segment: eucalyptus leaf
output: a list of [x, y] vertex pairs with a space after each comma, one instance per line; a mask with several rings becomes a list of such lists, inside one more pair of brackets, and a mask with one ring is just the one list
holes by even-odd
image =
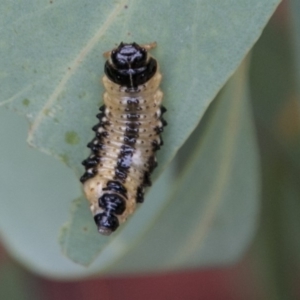
[[[209, 104], [248, 52], [260, 35], [263, 28], [278, 4], [279, 0], [209, 0], [182, 2], [120, 0], [112, 2], [98, 1], [14, 1], [4, 0], [0, 2], [1, 47], [0, 68], [1, 85], [0, 105], [26, 115], [30, 123], [28, 142], [33, 146], [60, 159], [73, 169], [77, 176], [83, 172], [80, 163], [88, 153], [85, 145], [94, 136], [90, 128], [96, 121], [95, 116], [103, 90], [98, 81], [103, 74], [103, 52], [110, 49], [121, 41], [144, 43], [155, 41], [159, 44], [153, 53], [160, 63], [163, 74], [163, 89], [168, 113], [166, 117], [169, 124], [164, 134], [165, 147], [158, 153], [159, 168], [155, 174], [157, 178], [196, 127]], [[168, 193], [175, 188], [173, 183], [179, 175], [173, 172], [177, 162], [167, 168], [158, 182], [149, 192], [147, 201], [122, 230], [111, 239], [99, 237], [87, 248], [85, 242], [95, 236], [91, 231], [87, 211], [87, 203], [82, 200], [77, 200], [80, 210], [73, 209], [70, 224], [78, 212], [82, 218], [79, 227], [66, 226], [60, 238], [64, 251], [74, 260], [83, 264], [89, 264], [101, 250], [101, 256], [87, 269], [72, 263], [61, 255], [54, 239], [59, 227], [67, 218], [67, 204], [70, 198], [79, 197], [78, 188], [72, 175], [47, 158], [43, 158], [22, 146], [20, 139], [26, 126], [2, 111], [8, 117], [3, 120], [3, 134], [8, 144], [1, 149], [2, 179], [0, 221], [3, 240], [14, 255], [33, 269], [45, 275], [59, 277], [74, 277], [85, 276], [106, 270], [148, 236], [147, 224], [151, 224], [166, 202], [159, 199], [171, 199]], [[14, 183], [15, 173], [21, 178], [16, 189]], [[15, 138], [10, 140], [5, 129], [6, 125]], [[76, 228], [82, 228], [75, 240]], [[81, 249], [74, 250], [74, 245], [80, 245]], [[18, 206], [10, 199], [18, 199]], [[63, 240], [70, 231], [69, 240]], [[18, 130], [17, 125], [22, 126], [22, 131]], [[57, 178], [49, 179], [55, 173]]]
[[22, 1], [3, 0], [0, 5], [2, 34], [0, 67], [1, 77], [1, 94], [0, 103], [27, 116], [30, 122], [28, 142], [35, 147], [60, 158], [75, 170], [78, 174], [82, 173], [81, 161], [89, 151], [84, 147], [94, 134], [89, 128], [97, 122], [95, 116], [103, 90], [99, 80], [103, 73], [104, 59], [101, 54], [113, 47], [121, 41], [135, 41], [141, 43], [156, 41], [158, 46], [154, 53], [161, 65], [162, 72], [164, 76], [162, 89], [165, 93], [165, 104], [168, 108], [169, 114], [165, 137], [165, 149], [159, 153], [160, 168], [156, 174], [157, 176], [174, 155], [196, 126], [208, 105], [238, 65], [260, 35], [263, 28], [279, 2], [278, 0], [208, 0], [184, 2], [118, 0], [120, 1], [40, 1], [36, 0]]
[[239, 258], [253, 237], [257, 224], [259, 189], [258, 155], [252, 122], [251, 110], [249, 110], [247, 82], [247, 68], [245, 63], [227, 85], [218, 102], [211, 108], [203, 121], [191, 136], [167, 169], [148, 193], [146, 202], [131, 219], [126, 227], [114, 237], [109, 238], [105, 245], [103, 237], [98, 238], [88, 230], [91, 219], [80, 206], [81, 200], [74, 202], [71, 220], [62, 231], [62, 250], [73, 260], [82, 264], [90, 263], [95, 257], [96, 248], [101, 254], [95, 263], [101, 269], [111, 272], [155, 271], [168, 268], [199, 266], [232, 262]]
[[[111, 272], [115, 273], [139, 271], [152, 271], [181, 268], [195, 268], [214, 265], [231, 263], [239, 259], [253, 238], [257, 226], [259, 207], [260, 182], [258, 154], [251, 111], [249, 107], [247, 69], [247, 63], [244, 63], [226, 86], [220, 97], [208, 111], [203, 120], [181, 149], [172, 163], [177, 168], [176, 177], [168, 190], [167, 198], [160, 198], [164, 203], [154, 219], [148, 226], [148, 232], [135, 243], [134, 248], [123, 256], [119, 262], [112, 267]], [[148, 202], [154, 201], [160, 195], [149, 192]]]

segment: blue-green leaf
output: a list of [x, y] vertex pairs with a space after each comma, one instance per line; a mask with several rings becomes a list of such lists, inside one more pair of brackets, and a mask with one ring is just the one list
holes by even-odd
[[259, 185], [258, 157], [252, 122], [251, 110], [249, 111], [246, 62], [228, 84], [217, 103], [210, 109], [206, 117], [177, 155], [169, 167], [158, 180], [147, 196], [147, 201], [124, 229], [115, 236], [107, 239], [103, 237], [97, 238], [95, 231], [90, 230], [93, 226], [87, 207], [82, 200], [76, 200], [73, 207], [72, 218], [63, 230], [61, 243], [65, 253], [76, 262], [86, 264], [94, 260], [96, 251], [102, 253], [93, 266], [98, 266], [98, 271], [108, 269], [112, 272], [152, 271], [168, 268], [189, 267], [231, 262], [239, 258], [251, 240], [255, 231], [258, 211]]
[[[82, 171], [80, 163], [88, 153], [85, 144], [94, 136], [90, 128], [96, 121], [95, 115], [104, 90], [98, 81], [103, 74], [103, 52], [110, 49], [122, 40], [143, 43], [156, 41], [159, 45], [153, 53], [160, 63], [163, 74], [163, 89], [168, 113], [166, 117], [169, 124], [164, 134], [165, 145], [158, 155], [159, 168], [155, 174], [157, 178], [175, 156], [178, 150], [197, 126], [207, 107], [259, 37], [263, 28], [280, 0], [193, 0], [187, 5], [183, 2], [117, 0], [113, 2], [101, 1], [40, 1], [36, 0], [20, 1], [3, 0], [0, 4], [1, 43], [0, 74], [1, 81], [0, 106], [6, 107], [27, 116], [30, 124], [28, 143], [40, 150], [59, 158], [74, 170], [77, 177]], [[0, 212], [0, 224], [3, 238], [13, 254], [38, 272], [56, 277], [82, 276], [104, 270], [128, 253], [150, 233], [158, 232], [146, 224], [153, 222], [166, 203], [177, 200], [168, 194], [184, 184], [173, 171], [176, 161], [169, 167], [148, 195], [147, 201], [127, 225], [112, 240], [100, 236], [93, 240], [85, 202], [79, 200], [80, 210], [73, 209], [69, 226], [64, 228], [64, 235], [60, 236], [64, 252], [74, 260], [86, 265], [102, 252], [88, 270], [76, 265], [60, 255], [55, 239], [59, 227], [67, 218], [67, 204], [71, 198], [79, 197], [78, 186], [72, 174], [51, 160], [30, 151], [21, 145], [25, 128], [25, 124], [15, 119], [5, 111], [1, 111], [3, 124], [3, 135], [7, 143], [1, 150], [0, 162], [3, 167], [1, 196], [4, 200]], [[83, 227], [73, 222], [78, 213], [80, 223], [88, 225]], [[23, 180], [18, 180], [18, 188], [14, 188], [15, 174]], [[86, 247], [85, 240], [95, 243]], [[171, 235], [173, 240], [177, 238], [175, 230]], [[80, 246], [75, 252], [74, 245]], [[5, 131], [10, 127], [10, 135]], [[77, 232], [77, 227], [85, 231]]]

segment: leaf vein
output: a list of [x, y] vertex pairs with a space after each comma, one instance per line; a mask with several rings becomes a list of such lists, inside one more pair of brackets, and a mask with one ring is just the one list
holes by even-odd
[[94, 47], [118, 15], [123, 7], [126, 0], [122, 0], [121, 2], [117, 4], [105, 21], [95, 34], [88, 42], [78, 55], [69, 66], [66, 71], [60, 82], [56, 87], [53, 92], [48, 99], [43, 107], [37, 115], [35, 119], [30, 128], [27, 141], [29, 144], [34, 146], [34, 136], [41, 123], [47, 114], [44, 113], [49, 110], [53, 105], [64, 88], [77, 69], [88, 54]]

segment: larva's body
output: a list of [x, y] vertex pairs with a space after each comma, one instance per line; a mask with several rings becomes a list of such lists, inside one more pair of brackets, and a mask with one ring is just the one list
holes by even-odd
[[166, 124], [161, 115], [166, 111], [161, 105], [163, 94], [159, 88], [162, 76], [156, 60], [147, 53], [146, 47], [149, 49], [155, 47], [151, 45], [143, 47], [136, 44], [125, 44], [121, 43], [117, 48], [107, 53], [108, 59], [105, 65], [105, 75], [102, 80], [106, 91], [104, 95], [104, 104], [100, 109], [101, 113], [97, 115], [100, 122], [92, 128], [96, 133], [96, 137], [87, 145], [92, 151], [90, 157], [83, 161], [86, 171], [81, 179], [86, 197], [90, 203], [91, 210], [100, 233], [107, 235], [116, 230], [120, 223], [125, 222], [128, 216], [134, 212], [137, 203], [143, 202], [144, 188], [151, 185], [150, 175], [156, 165], [155, 151], [159, 149], [162, 144], [160, 134]]

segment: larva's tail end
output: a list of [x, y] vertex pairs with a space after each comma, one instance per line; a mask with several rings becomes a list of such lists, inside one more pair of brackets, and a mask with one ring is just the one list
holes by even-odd
[[119, 227], [119, 223], [118, 219], [115, 215], [108, 212], [102, 212], [104, 213], [100, 213], [94, 216], [94, 220], [98, 228], [99, 233], [107, 236], [109, 235]]
[[104, 227], [100, 227], [99, 229], [98, 227], [98, 232], [103, 235], [107, 236], [111, 235], [112, 231], [109, 229]]

